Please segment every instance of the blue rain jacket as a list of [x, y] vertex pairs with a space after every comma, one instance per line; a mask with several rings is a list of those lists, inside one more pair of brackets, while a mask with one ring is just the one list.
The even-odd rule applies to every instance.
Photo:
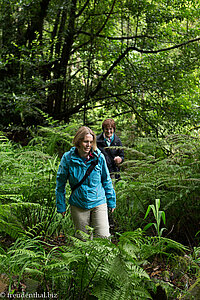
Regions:
[[116, 208], [116, 197], [105, 158], [99, 149], [93, 153], [95, 157], [84, 163], [85, 160], [79, 156], [77, 152], [73, 146], [70, 151], [65, 153], [62, 158], [58, 169], [56, 183], [56, 200], [57, 212], [61, 213], [66, 211], [65, 192], [65, 186], [68, 179], [71, 188], [75, 185], [82, 179], [92, 160], [98, 158], [98, 163], [84, 182], [77, 188], [71, 193], [69, 200], [69, 204], [85, 209], [90, 209], [97, 206], [102, 204], [107, 203], [109, 208]]

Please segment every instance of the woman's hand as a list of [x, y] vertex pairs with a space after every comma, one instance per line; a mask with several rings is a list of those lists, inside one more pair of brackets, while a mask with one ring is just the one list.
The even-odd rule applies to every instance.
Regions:
[[65, 216], [66, 212], [67, 211], [61, 213], [63, 217]]
[[118, 165], [122, 162], [122, 158], [118, 156], [117, 155], [114, 159], [115, 163]]

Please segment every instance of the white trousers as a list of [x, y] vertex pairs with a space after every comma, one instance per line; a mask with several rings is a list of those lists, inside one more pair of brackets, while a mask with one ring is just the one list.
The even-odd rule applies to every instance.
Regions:
[[[84, 239], [81, 234], [80, 231], [90, 234], [89, 229], [88, 231], [88, 226], [94, 228], [94, 236], [97, 237], [105, 238], [109, 238], [110, 235], [109, 228], [108, 213], [107, 204], [103, 204], [88, 210], [83, 209], [75, 206], [71, 206], [71, 214], [72, 218], [75, 228], [75, 235], [77, 238]], [[92, 233], [90, 237], [92, 239], [93, 235]]]

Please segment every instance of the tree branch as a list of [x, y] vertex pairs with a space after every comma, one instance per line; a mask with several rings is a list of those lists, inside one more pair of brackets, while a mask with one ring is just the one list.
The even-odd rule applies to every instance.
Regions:
[[103, 83], [111, 73], [112, 71], [119, 63], [129, 52], [133, 50], [139, 52], [139, 53], [152, 54], [156, 54], [161, 52], [168, 51], [179, 48], [188, 44], [199, 41], [200, 39], [200, 37], [193, 39], [182, 43], [171, 47], [155, 50], [143, 50], [138, 48], [134, 46], [127, 47], [125, 51], [119, 55], [119, 56], [102, 77], [96, 87], [93, 92], [91, 92], [89, 96], [92, 97], [101, 89]]
[[91, 0], [87, 0], [83, 6], [80, 10], [75, 16], [77, 19], [80, 15], [81, 17], [81, 15], [85, 9], [88, 5], [90, 1]]
[[[94, 40], [94, 37], [98, 37], [100, 32], [101, 32], [106, 25], [110, 17], [110, 16], [112, 13], [116, 0], [114, 0], [111, 8], [105, 21], [99, 30], [95, 33], [94, 34], [88, 33], [85, 32], [86, 35], [90, 36], [90, 39], [84, 43], [75, 48], [71, 53], [73, 54], [75, 52], [79, 49], [83, 47], [84, 46], [85, 46], [90, 43], [93, 38]], [[84, 32], [81, 31], [78, 31], [77, 34], [77, 35]]]
[[168, 51], [179, 48], [188, 44], [195, 42], [200, 41], [200, 37], [193, 39], [182, 43], [177, 45], [176, 45], [166, 48], [155, 50], [143, 50], [136, 47], [131, 47], [127, 48], [130, 49], [127, 51], [134, 50], [140, 53], [150, 54], [154, 54], [162, 52]]
[[[128, 36], [118, 37], [117, 36], [115, 37], [107, 36], [102, 34], [98, 34], [98, 37], [110, 40], [120, 40], [118, 41], [129, 40], [143, 38], [156, 39], [157, 37], [150, 36], [146, 35]], [[83, 34], [89, 36], [91, 36], [91, 33], [84, 31], [80, 30], [79, 32], [78, 30], [78, 34]]]
[[[152, 128], [155, 130], [157, 137], [158, 135], [158, 128], [154, 126], [155, 125], [151, 123], [145, 118], [143, 117], [145, 116], [141, 116], [138, 112], [134, 107], [134, 106], [130, 104], [130, 102], [125, 101], [127, 100], [122, 99], [119, 97], [116, 98], [119, 99], [119, 100], [127, 105], [129, 106], [127, 107], [131, 107], [134, 113], [140, 118], [144, 121]], [[116, 95], [115, 95], [110, 92], [108, 92], [111, 96], [116, 97]]]
[[107, 23], [113, 10], [116, 0], [114, 0], [111, 8], [109, 13], [108, 14], [108, 15], [105, 21], [100, 29], [96, 32], [95, 36], [98, 36], [99, 34], [103, 29]]

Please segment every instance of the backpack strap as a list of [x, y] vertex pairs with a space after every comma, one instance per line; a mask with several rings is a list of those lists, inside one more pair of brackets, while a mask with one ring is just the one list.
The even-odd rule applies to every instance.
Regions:
[[82, 185], [82, 184], [90, 174], [98, 163], [98, 158], [92, 161], [90, 166], [88, 168], [85, 174], [81, 180], [80, 182], [79, 182], [71, 188], [72, 190], [72, 192], [76, 189], [81, 185]]

